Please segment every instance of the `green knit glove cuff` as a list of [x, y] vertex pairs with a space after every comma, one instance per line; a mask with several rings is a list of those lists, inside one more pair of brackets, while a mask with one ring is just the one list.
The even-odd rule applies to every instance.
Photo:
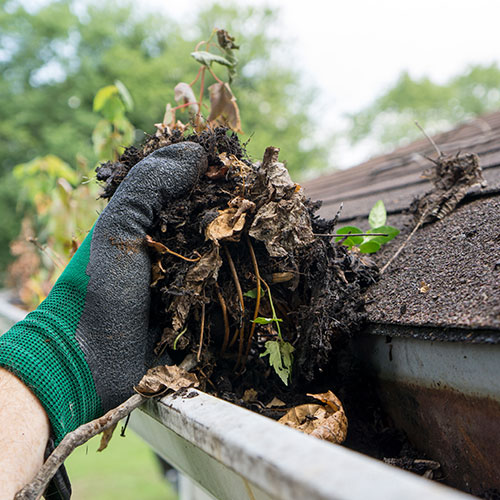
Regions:
[[51, 422], [57, 445], [67, 433], [102, 414], [101, 405], [90, 370], [75, 336], [76, 330], [84, 308], [89, 278], [85, 272], [89, 259], [92, 230], [74, 256], [46, 299], [38, 308], [0, 337], [0, 365], [13, 373], [23, 381], [36, 395], [45, 409]]

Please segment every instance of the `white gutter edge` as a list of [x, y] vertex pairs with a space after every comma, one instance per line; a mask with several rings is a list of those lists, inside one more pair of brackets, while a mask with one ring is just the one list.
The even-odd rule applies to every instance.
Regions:
[[[217, 462], [239, 477], [248, 493], [243, 496], [234, 496], [234, 492], [224, 495], [224, 488], [216, 485], [210, 476], [206, 481], [193, 475], [193, 470], [182, 470], [204, 488], [221, 500], [269, 498], [286, 500], [295, 499], [320, 500], [402, 500], [456, 500], [473, 498], [468, 495], [396, 468], [338, 445], [333, 445], [311, 437], [257, 414], [193, 389], [185, 396], [168, 395], [157, 402], [151, 400], [142, 408], [134, 413], [131, 423], [133, 429], [140, 435], [165, 459], [170, 462], [181, 469], [190, 469], [189, 460], [179, 456], [184, 449], [189, 456], [191, 446]], [[184, 444], [174, 450], [176, 438], [180, 439]], [[155, 427], [155, 432], [149, 432], [148, 427]], [[165, 444], [163, 443], [162, 429], [164, 429]], [[227, 471], [223, 475], [229, 482]], [[257, 487], [253, 493], [251, 486]]]

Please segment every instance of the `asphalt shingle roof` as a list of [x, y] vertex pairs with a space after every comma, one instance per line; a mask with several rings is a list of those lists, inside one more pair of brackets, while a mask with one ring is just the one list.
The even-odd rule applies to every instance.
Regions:
[[[443, 219], [419, 229], [404, 250], [367, 294], [368, 319], [372, 325], [388, 325], [413, 328], [440, 327], [441, 331], [458, 329], [462, 336], [481, 337], [483, 341], [500, 341], [500, 111], [472, 121], [433, 138], [444, 153], [471, 152], [478, 154], [488, 186], [484, 189], [472, 188], [454, 212]], [[370, 160], [356, 167], [321, 177], [304, 185], [307, 195], [324, 202], [319, 214], [333, 218], [340, 204], [344, 203], [339, 226], [348, 224], [367, 229], [367, 216], [374, 203], [382, 198], [388, 211], [388, 223], [402, 229], [401, 234], [373, 257], [383, 266], [412, 229], [413, 216], [405, 212], [414, 198], [430, 190], [432, 185], [420, 176], [431, 164], [424, 156], [436, 157], [436, 153], [425, 138], [388, 154]]]

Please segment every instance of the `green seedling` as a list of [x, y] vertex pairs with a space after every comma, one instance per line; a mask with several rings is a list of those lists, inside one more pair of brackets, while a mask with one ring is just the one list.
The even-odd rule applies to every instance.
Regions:
[[265, 346], [266, 350], [259, 356], [262, 357], [269, 355], [269, 363], [286, 386], [291, 378], [293, 359], [293, 353], [295, 349], [289, 342], [284, 341], [281, 333], [280, 324], [283, 320], [277, 317], [274, 306], [269, 286], [262, 280], [267, 290], [272, 313], [272, 318], [258, 317], [252, 322], [259, 324], [274, 324], [276, 328], [278, 336], [278, 340], [272, 340], [266, 341]]
[[370, 226], [369, 230], [365, 232], [357, 227], [353, 226], [346, 226], [339, 228], [336, 232], [337, 235], [347, 235], [345, 236], [337, 236], [334, 240], [341, 243], [351, 248], [356, 245], [362, 253], [374, 253], [378, 251], [382, 245], [388, 242], [398, 235], [401, 232], [395, 227], [386, 225], [387, 213], [383, 201], [380, 200], [375, 203], [370, 212], [368, 220]]

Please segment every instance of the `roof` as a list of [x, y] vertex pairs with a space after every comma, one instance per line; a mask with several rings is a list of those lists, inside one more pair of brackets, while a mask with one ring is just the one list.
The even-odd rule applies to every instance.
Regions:
[[[447, 329], [447, 335], [492, 342], [500, 341], [500, 231], [500, 111], [463, 124], [448, 132], [435, 136], [434, 140], [444, 153], [473, 152], [478, 155], [488, 187], [484, 188], [472, 188], [454, 211], [443, 219], [420, 228], [401, 253], [367, 294], [368, 319], [372, 326], [387, 325], [411, 328], [418, 327], [430, 337], [435, 336], [435, 326]], [[382, 198], [388, 212], [388, 224], [401, 228], [401, 234], [373, 257], [382, 266], [406, 238], [413, 226], [413, 216], [406, 212], [413, 200], [431, 189], [431, 183], [420, 176], [431, 164], [424, 156], [436, 157], [435, 151], [425, 138], [388, 154], [377, 157], [350, 169], [333, 173], [305, 183], [306, 194], [312, 198], [323, 200], [320, 216], [332, 218], [338, 210], [340, 203], [344, 203], [339, 225], [353, 224], [366, 230], [368, 213], [375, 202]]]

